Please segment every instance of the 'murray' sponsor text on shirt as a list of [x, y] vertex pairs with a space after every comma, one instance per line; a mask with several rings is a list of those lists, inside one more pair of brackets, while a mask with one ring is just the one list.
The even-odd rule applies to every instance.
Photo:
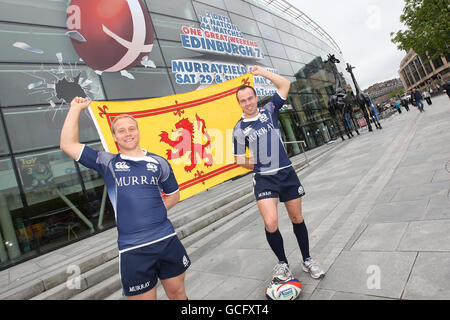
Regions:
[[98, 172], [104, 180], [107, 188], [108, 194], [115, 212], [118, 234], [118, 245], [120, 251], [128, 250], [166, 238], [175, 234], [174, 228], [167, 217], [167, 211], [162, 198], [162, 190], [167, 195], [172, 194], [178, 191], [178, 185], [170, 165], [167, 160], [155, 154], [146, 152], [145, 157], [131, 157], [120, 154], [114, 154], [102, 151], [97, 151], [85, 145], [78, 161], [85, 166]]

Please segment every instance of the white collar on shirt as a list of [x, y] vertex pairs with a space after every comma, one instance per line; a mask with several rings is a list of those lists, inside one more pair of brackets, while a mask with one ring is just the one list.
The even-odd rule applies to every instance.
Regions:
[[159, 162], [155, 159], [149, 156], [147, 156], [147, 151], [146, 149], [142, 149], [142, 150], [146, 155], [142, 157], [134, 157], [121, 154], [120, 155], [121, 158], [125, 160], [138, 161], [144, 161], [151, 162], [157, 164], [159, 164]]
[[258, 110], [258, 114], [254, 117], [250, 118], [244, 118], [244, 113], [242, 116], [243, 122], [250, 122], [258, 120], [260, 117], [260, 113]]

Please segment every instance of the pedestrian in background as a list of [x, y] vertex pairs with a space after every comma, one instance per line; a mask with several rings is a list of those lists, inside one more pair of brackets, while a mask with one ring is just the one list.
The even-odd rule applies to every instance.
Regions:
[[397, 100], [395, 103], [395, 107], [399, 114], [400, 114], [402, 113], [401, 108], [400, 100]]
[[409, 111], [409, 109], [408, 100], [404, 98], [405, 99], [401, 99], [401, 105], [405, 108], [408, 113]]
[[449, 98], [450, 98], [450, 81], [446, 81], [442, 87], [443, 87], [443, 88], [446, 92]]
[[424, 108], [423, 99], [423, 98], [420, 92], [415, 88], [413, 88], [411, 98], [412, 96], [413, 102], [414, 100], [420, 112], [425, 112]]
[[427, 102], [428, 105], [431, 105], [432, 104], [431, 97], [430, 93], [426, 90], [423, 93], [423, 97]]

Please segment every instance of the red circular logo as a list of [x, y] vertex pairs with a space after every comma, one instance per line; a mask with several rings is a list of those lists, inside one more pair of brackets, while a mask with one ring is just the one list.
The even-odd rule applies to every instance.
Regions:
[[72, 0], [67, 10], [67, 22], [68, 34], [76, 51], [86, 64], [95, 70], [107, 72], [115, 72], [127, 69], [137, 65], [153, 48], [154, 34], [150, 16], [142, 0]]

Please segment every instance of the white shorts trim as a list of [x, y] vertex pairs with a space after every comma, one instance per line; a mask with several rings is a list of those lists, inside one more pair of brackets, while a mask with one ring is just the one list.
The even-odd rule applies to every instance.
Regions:
[[280, 168], [275, 169], [262, 172], [256, 172], [256, 174], [263, 174], [275, 172], [286, 168], [292, 167], [292, 163], [291, 165]]
[[166, 239], [174, 236], [178, 234], [175, 233], [173, 233], [169, 235], [154, 241], [143, 244], [129, 248], [123, 250], [119, 250], [119, 254], [129, 251], [146, 246], [162, 241]]

